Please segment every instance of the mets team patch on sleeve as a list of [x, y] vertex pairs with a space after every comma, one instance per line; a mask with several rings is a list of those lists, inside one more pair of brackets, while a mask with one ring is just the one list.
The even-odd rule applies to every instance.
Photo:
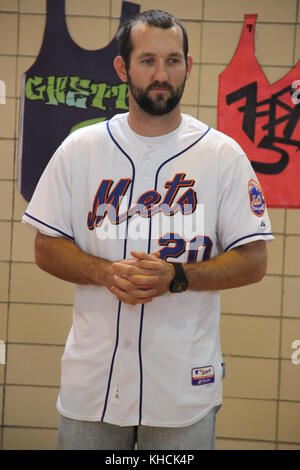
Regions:
[[212, 383], [214, 383], [215, 379], [215, 376], [214, 367], [210, 365], [210, 366], [195, 368], [192, 369], [192, 385], [204, 385]]
[[250, 179], [248, 183], [248, 190], [249, 196], [250, 206], [252, 213], [258, 217], [262, 217], [265, 211], [265, 202], [263, 193], [262, 189], [258, 183], [254, 180]]

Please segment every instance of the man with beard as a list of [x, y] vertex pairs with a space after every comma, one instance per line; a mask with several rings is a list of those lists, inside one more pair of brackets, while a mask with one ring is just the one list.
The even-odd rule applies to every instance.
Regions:
[[[60, 418], [57, 449], [134, 449], [135, 445], [140, 449], [214, 449], [216, 413], [222, 402], [222, 379], [224, 371], [219, 334], [219, 291], [261, 281], [266, 271], [266, 242], [273, 238], [262, 191], [247, 158], [238, 144], [228, 137], [180, 111], [180, 101], [192, 67], [192, 59], [188, 54], [188, 39], [183, 25], [167, 12], [152, 10], [141, 13], [122, 26], [118, 32], [120, 55], [114, 59], [115, 68], [121, 80], [129, 84], [129, 113], [114, 116], [110, 121], [78, 130], [66, 139], [54, 155], [40, 181], [23, 219], [37, 228], [35, 255], [38, 266], [52, 275], [77, 284], [72, 325], [62, 360], [61, 388], [57, 403]], [[196, 222], [196, 232], [186, 221]]]

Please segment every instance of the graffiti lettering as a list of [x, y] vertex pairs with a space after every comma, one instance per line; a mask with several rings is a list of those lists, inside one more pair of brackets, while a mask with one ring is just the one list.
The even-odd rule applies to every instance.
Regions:
[[107, 111], [107, 100], [114, 99], [114, 108], [120, 110], [128, 110], [127, 97], [127, 85], [123, 83], [116, 85], [111, 85], [107, 83], [93, 83], [92, 80], [81, 78], [77, 76], [48, 76], [46, 77], [34, 76], [27, 78], [25, 89], [26, 98], [32, 101], [43, 101], [46, 105], [55, 106], [62, 105], [84, 109], [90, 108], [90, 107], [99, 109], [103, 111]]
[[238, 111], [244, 114], [242, 126], [243, 130], [253, 143], [255, 139], [255, 133], [258, 124], [257, 119], [264, 118], [264, 122], [261, 126], [261, 129], [266, 132], [262, 139], [258, 142], [257, 147], [274, 151], [282, 157], [276, 162], [269, 163], [264, 162], [250, 161], [255, 171], [265, 174], [279, 174], [285, 169], [289, 161], [289, 156], [288, 151], [280, 146], [282, 144], [289, 146], [294, 146], [300, 149], [300, 141], [293, 139], [293, 134], [300, 116], [300, 107], [298, 103], [294, 106], [288, 105], [285, 98], [289, 97], [289, 103], [292, 92], [292, 87], [287, 87], [271, 95], [269, 99], [257, 101], [257, 82], [253, 82], [227, 95], [226, 99], [228, 106], [245, 98], [246, 100], [244, 105], [239, 107]]

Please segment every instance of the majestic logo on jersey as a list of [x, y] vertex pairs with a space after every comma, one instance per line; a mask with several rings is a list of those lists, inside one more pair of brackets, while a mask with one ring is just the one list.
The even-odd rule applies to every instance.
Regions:
[[[113, 186], [113, 180], [109, 179], [102, 180], [95, 195], [92, 208], [87, 217], [87, 225], [90, 230], [101, 226], [107, 214], [111, 224], [119, 224], [136, 214], [146, 218], [151, 217], [159, 212], [163, 212], [166, 215], [172, 216], [180, 211], [182, 214], [187, 215], [193, 213], [197, 204], [196, 194], [192, 187], [195, 183], [195, 180], [187, 180], [184, 173], [176, 173], [172, 180], [165, 182], [164, 186], [167, 190], [162, 201], [162, 195], [154, 189], [147, 191], [141, 195], [133, 206], [123, 213], [119, 214], [120, 204], [128, 189], [131, 182], [131, 178], [122, 178]], [[178, 195], [179, 190], [184, 188], [190, 188], [187, 189], [175, 200]]]
[[192, 369], [192, 385], [205, 385], [209, 384], [214, 383], [215, 379], [215, 376], [214, 367], [210, 365], [209, 366], [197, 368]]
[[251, 210], [254, 214], [255, 215], [259, 217], [262, 217], [265, 211], [265, 202], [263, 193], [262, 189], [258, 183], [255, 180], [251, 179], [248, 183], [248, 189], [250, 202], [250, 206]]

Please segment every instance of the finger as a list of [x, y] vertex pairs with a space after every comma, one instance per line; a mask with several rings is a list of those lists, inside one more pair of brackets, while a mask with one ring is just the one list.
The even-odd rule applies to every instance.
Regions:
[[131, 282], [139, 287], [148, 288], [155, 288], [159, 280], [158, 276], [146, 275], [133, 275], [129, 277], [129, 281]]
[[145, 298], [152, 298], [157, 295], [157, 290], [152, 288], [150, 289], [136, 289], [131, 291], [129, 295], [131, 295], [129, 296], [138, 300], [142, 300]]
[[137, 259], [142, 260], [156, 261], [158, 259], [152, 254], [148, 254], [144, 252], [140, 252], [133, 250], [132, 249], [131, 254], [132, 256]]
[[127, 279], [131, 276], [135, 275], [152, 276], [153, 270], [144, 269], [142, 266], [138, 266], [137, 264], [141, 262], [135, 261], [136, 265], [129, 265], [123, 263], [119, 263], [117, 262], [112, 265], [114, 273], [120, 276], [120, 277], [127, 278]]
[[138, 267], [131, 264], [128, 264], [116, 262], [112, 264], [112, 267], [115, 273], [119, 275], [127, 275], [127, 276], [141, 273], [141, 268]]
[[123, 260], [119, 260], [113, 263], [114, 265], [114, 263], [129, 264], [134, 264], [136, 263], [136, 259], [121, 259]]
[[160, 251], [155, 251], [157, 252], [153, 252], [152, 255], [158, 258], [160, 258]]
[[155, 279], [151, 282], [147, 282], [148, 277], [144, 277], [140, 276], [138, 283], [133, 282], [129, 280], [122, 278], [116, 275], [113, 276], [114, 284], [112, 287], [115, 287], [127, 294], [131, 296], [139, 298], [142, 297], [148, 297], [153, 296], [157, 294], [155, 287]]
[[154, 256], [152, 260], [137, 260], [136, 262], [136, 266], [141, 269], [152, 270], [156, 270], [161, 269], [161, 260]]
[[131, 299], [123, 293], [125, 292], [120, 291], [116, 288], [113, 287], [109, 290], [111, 290], [112, 294], [114, 294], [118, 300], [124, 303], [134, 305], [134, 302], [129, 300]]
[[134, 284], [127, 279], [125, 279], [117, 275], [113, 275], [113, 286], [111, 287], [116, 287], [126, 292], [128, 292], [136, 288], [135, 284]]
[[118, 299], [119, 300], [130, 305], [143, 304], [151, 302], [153, 298], [153, 296], [149, 296], [133, 297], [127, 293], [121, 290], [116, 287], [112, 286], [110, 290]]

